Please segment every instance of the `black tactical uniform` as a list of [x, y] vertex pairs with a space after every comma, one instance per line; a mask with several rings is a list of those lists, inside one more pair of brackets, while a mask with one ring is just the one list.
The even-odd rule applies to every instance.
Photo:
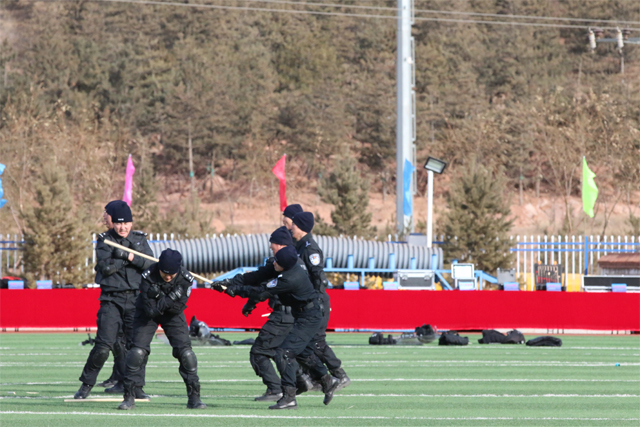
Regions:
[[261, 291], [255, 291], [254, 298], [262, 301], [272, 296], [277, 295], [285, 306], [291, 306], [294, 319], [293, 327], [276, 351], [276, 364], [281, 377], [281, 381], [284, 395], [271, 409], [289, 409], [297, 407], [295, 398], [296, 394], [296, 372], [298, 368], [297, 358], [304, 359], [311, 372], [317, 377], [321, 378], [322, 387], [325, 394], [324, 404], [329, 403], [339, 382], [330, 375], [315, 354], [311, 340], [321, 327], [323, 320], [323, 309], [317, 293], [309, 280], [307, 272], [301, 265], [293, 247], [287, 246], [278, 251], [275, 257], [276, 261], [284, 270]]
[[207, 406], [200, 401], [200, 385], [197, 373], [197, 358], [192, 349], [189, 334], [189, 329], [184, 313], [187, 301], [190, 295], [193, 277], [185, 268], [179, 267], [174, 276], [169, 282], [165, 281], [160, 274], [164, 254], [169, 251], [180, 256], [179, 252], [166, 249], [161, 256], [159, 263], [154, 264], [142, 274], [142, 282], [140, 288], [140, 294], [137, 299], [133, 324], [133, 338], [131, 347], [127, 354], [124, 384], [125, 391], [124, 400], [118, 409], [130, 409], [135, 406], [133, 397], [134, 387], [140, 384], [144, 379], [142, 375], [142, 368], [145, 358], [150, 354], [150, 345], [159, 325], [161, 325], [173, 349], [172, 354], [179, 362], [179, 372], [187, 387], [187, 393], [189, 397], [187, 407], [200, 409]]
[[326, 341], [326, 331], [330, 316], [330, 299], [326, 291], [327, 280], [323, 269], [324, 261], [324, 257], [322, 251], [314, 239], [311, 233], [308, 233], [296, 243], [296, 249], [308, 272], [310, 280], [316, 290], [319, 294], [324, 307], [324, 315], [321, 328], [313, 338], [314, 350], [316, 355], [327, 367], [333, 376], [339, 379], [341, 383], [339, 388], [347, 386], [351, 381], [341, 367], [341, 362]]
[[141, 280], [141, 273], [153, 262], [139, 256], [135, 255], [132, 262], [128, 261], [128, 252], [108, 246], [103, 240], [109, 240], [153, 257], [153, 253], [147, 241], [145, 233], [138, 231], [131, 231], [127, 237], [120, 237], [113, 228], [103, 234], [104, 238], [98, 241], [96, 248], [97, 267], [96, 281], [101, 286], [100, 307], [97, 316], [97, 330], [95, 344], [90, 353], [80, 378], [83, 384], [74, 397], [78, 399], [87, 397], [95, 384], [99, 373], [109, 355], [110, 350], [117, 354], [126, 352], [118, 338], [119, 333], [123, 332], [127, 344], [131, 342], [134, 306]]
[[[294, 321], [291, 307], [281, 303], [280, 299], [275, 295], [268, 298], [268, 304], [273, 310], [268, 319], [261, 329], [250, 351], [250, 362], [256, 374], [261, 377], [263, 382], [267, 387], [265, 394], [256, 398], [255, 401], [275, 401], [282, 397], [282, 388], [281, 381], [272, 364], [270, 359], [275, 360], [276, 351], [293, 327]], [[274, 258], [270, 258], [265, 266], [261, 266], [258, 270], [234, 277], [228, 284], [236, 295], [247, 298], [254, 292], [253, 287], [278, 277], [273, 265]], [[257, 302], [250, 299], [243, 308], [243, 314], [247, 315], [254, 309]], [[261, 292], [266, 291], [266, 287], [262, 287]]]

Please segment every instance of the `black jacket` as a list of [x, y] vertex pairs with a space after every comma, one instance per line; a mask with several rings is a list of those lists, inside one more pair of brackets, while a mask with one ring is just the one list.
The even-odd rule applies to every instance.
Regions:
[[[237, 275], [231, 279], [231, 285], [234, 292], [238, 296], [255, 300], [256, 296], [266, 291], [266, 284], [270, 281], [278, 277], [279, 274], [275, 269], [273, 265], [274, 257], [268, 259], [265, 265], [260, 267], [255, 271]], [[268, 304], [272, 309], [276, 308], [280, 305], [288, 305], [283, 303], [277, 295], [270, 295]], [[298, 260], [298, 264], [301, 268], [306, 269], [305, 264]]]
[[[149, 317], [153, 319], [168, 314], [179, 314], [183, 312], [185, 308], [191, 292], [191, 287], [194, 279], [192, 275], [183, 267], [179, 273], [169, 282], [165, 282], [158, 270], [158, 263], [153, 263], [151, 267], [142, 273], [142, 281], [140, 287], [140, 293], [136, 302], [136, 310], [141, 310]], [[160, 291], [160, 296], [156, 299], [149, 298], [148, 291], [155, 285]], [[168, 296], [171, 292], [175, 292], [178, 288], [181, 295], [174, 301]]]
[[284, 306], [290, 306], [295, 309], [303, 306], [312, 301], [318, 301], [318, 294], [311, 283], [306, 269], [299, 263], [288, 270], [279, 273], [277, 277], [270, 281], [266, 285], [266, 291], [267, 297], [277, 295]]
[[113, 292], [133, 290], [139, 289], [141, 278], [141, 273], [154, 262], [135, 255], [133, 261], [113, 258], [115, 248], [104, 243], [104, 240], [109, 240], [119, 244], [150, 256], [154, 255], [150, 247], [146, 238], [146, 233], [139, 231], [131, 231], [127, 237], [121, 237], [112, 229], [100, 235], [96, 247], [96, 282], [100, 284], [102, 292]]
[[296, 250], [300, 258], [304, 263], [308, 271], [309, 277], [315, 289], [321, 292], [324, 292], [327, 285], [327, 280], [324, 271], [324, 257], [322, 251], [314, 239], [311, 233], [308, 233], [296, 243]]

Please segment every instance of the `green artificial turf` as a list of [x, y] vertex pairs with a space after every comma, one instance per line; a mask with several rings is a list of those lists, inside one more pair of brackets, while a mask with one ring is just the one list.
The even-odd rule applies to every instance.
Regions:
[[[186, 392], [169, 346], [155, 339], [148, 365], [145, 391], [152, 396], [151, 403], [138, 403], [132, 411], [117, 411], [118, 402], [64, 402], [64, 398], [71, 398], [80, 385], [78, 379], [91, 347], [78, 345], [87, 334], [50, 334], [0, 333], [0, 425], [5, 426], [113, 426], [117, 425], [190, 426], [298, 426], [321, 425], [344, 426], [423, 426], [427, 425], [542, 426], [640, 425], [640, 336], [562, 336], [563, 346], [558, 348], [517, 345], [478, 345], [479, 334], [468, 334], [471, 344], [465, 347], [443, 347], [433, 343], [420, 346], [368, 346], [368, 334], [329, 334], [328, 340], [352, 380], [352, 384], [338, 393], [329, 406], [323, 405], [321, 393], [308, 393], [298, 396], [298, 410], [274, 411], [268, 409], [269, 403], [254, 402], [253, 398], [263, 393], [265, 388], [249, 364], [249, 346], [213, 347], [193, 346], [198, 358], [203, 400], [208, 406], [205, 410], [186, 410]], [[256, 336], [248, 333], [222, 333], [222, 337], [234, 341]], [[110, 375], [112, 363], [110, 358], [99, 376], [99, 382]], [[91, 397], [107, 397], [102, 388], [94, 387]]]

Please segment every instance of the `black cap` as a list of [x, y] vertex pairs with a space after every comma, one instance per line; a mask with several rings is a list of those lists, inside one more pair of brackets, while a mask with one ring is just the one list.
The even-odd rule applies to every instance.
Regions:
[[269, 242], [280, 245], [293, 245], [293, 241], [292, 238], [291, 233], [286, 227], [282, 226], [274, 231], [269, 238]]
[[275, 255], [275, 259], [278, 264], [285, 270], [289, 270], [291, 268], [296, 265], [298, 259], [298, 255], [295, 249], [291, 246], [286, 246], [279, 250]]
[[164, 250], [161, 254], [159, 258], [158, 266], [159, 270], [167, 274], [174, 274], [180, 271], [181, 266], [182, 262], [182, 255], [177, 251], [176, 251], [169, 248]]
[[291, 204], [293, 205], [289, 205], [284, 209], [283, 214], [286, 217], [292, 219], [297, 214], [303, 212], [303, 210], [300, 204]]
[[130, 207], [125, 202], [120, 203], [114, 203], [108, 208], [107, 212], [111, 217], [113, 223], [117, 223], [132, 222], [132, 215]]
[[314, 215], [310, 212], [302, 212], [295, 215], [292, 220], [295, 225], [301, 230], [307, 233], [311, 232], [314, 226]]
[[115, 207], [123, 204], [126, 205], [126, 202], [125, 202], [121, 200], [114, 200], [112, 201], [111, 201], [105, 205], [105, 211], [108, 215], [113, 216], [112, 212]]

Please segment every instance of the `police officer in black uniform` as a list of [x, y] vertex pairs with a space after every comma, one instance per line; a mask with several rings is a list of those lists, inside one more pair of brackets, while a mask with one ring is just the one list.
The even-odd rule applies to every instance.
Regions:
[[[263, 287], [254, 287], [251, 298], [259, 301], [263, 301], [274, 296], [278, 296], [282, 304], [291, 307], [294, 320], [293, 326], [276, 351], [275, 360], [281, 379], [283, 395], [270, 409], [292, 409], [297, 408], [296, 395], [296, 372], [298, 368], [297, 359], [304, 360], [310, 371], [317, 377], [321, 379], [322, 389], [325, 395], [324, 404], [329, 405], [339, 381], [330, 374], [314, 353], [311, 341], [322, 325], [323, 319], [323, 309], [317, 293], [309, 280], [308, 274], [299, 259], [295, 249], [291, 246], [285, 246], [278, 250], [274, 257], [273, 267], [277, 276]], [[244, 275], [238, 275], [232, 280], [237, 283], [241, 282]]]
[[298, 213], [304, 212], [300, 204], [291, 204], [286, 207], [283, 212], [283, 224], [290, 232], [292, 227], [293, 222], [292, 221], [294, 216]]
[[324, 314], [322, 326], [313, 339], [315, 354], [327, 367], [333, 376], [340, 380], [340, 384], [338, 390], [349, 385], [351, 381], [344, 370], [341, 366], [341, 362], [326, 341], [326, 329], [328, 325], [330, 314], [330, 299], [326, 291], [327, 280], [323, 269], [324, 261], [323, 252], [313, 238], [311, 232], [314, 226], [314, 217], [312, 213], [308, 212], [296, 213], [292, 220], [292, 233], [295, 240], [296, 238], [296, 250], [307, 269], [311, 281], [314, 287], [319, 294], [324, 308]]
[[[270, 360], [275, 360], [276, 351], [293, 327], [294, 319], [290, 306], [283, 305], [277, 295], [268, 298], [269, 307], [273, 310], [268, 319], [261, 329], [250, 351], [250, 362], [256, 374], [261, 377], [263, 382], [267, 387], [266, 392], [261, 396], [255, 398], [256, 401], [278, 401], [282, 396], [282, 390], [281, 381]], [[234, 294], [248, 299], [253, 290], [252, 286], [257, 286], [278, 276], [273, 265], [273, 257], [256, 271], [240, 275], [237, 280], [228, 280], [224, 283]], [[274, 255], [285, 246], [292, 246], [293, 242], [289, 230], [284, 226], [275, 230], [270, 236], [269, 240], [271, 249]], [[258, 301], [251, 299], [244, 306], [242, 312], [247, 317], [255, 307]], [[214, 283], [213, 287], [216, 291], [222, 289], [219, 283]]]
[[188, 333], [189, 329], [184, 313], [187, 301], [190, 295], [193, 277], [182, 265], [182, 257], [180, 253], [171, 249], [165, 249], [160, 256], [158, 263], [152, 264], [142, 275], [142, 282], [140, 286], [140, 294], [137, 299], [133, 327], [133, 336], [132, 345], [127, 355], [124, 385], [124, 399], [117, 409], [128, 410], [135, 407], [134, 388], [143, 381], [142, 368], [145, 358], [150, 354], [150, 345], [159, 325], [161, 325], [173, 349], [172, 354], [179, 362], [179, 372], [186, 385], [188, 398], [187, 409], [202, 409], [207, 407], [200, 399], [200, 385], [197, 373], [197, 358], [191, 347], [191, 341]]
[[[84, 399], [88, 397], [100, 371], [112, 350], [117, 353], [127, 351], [118, 344], [118, 335], [123, 330], [127, 343], [131, 342], [134, 307], [141, 279], [141, 274], [152, 262], [121, 249], [114, 248], [103, 242], [109, 240], [153, 257], [153, 253], [148, 244], [145, 233], [132, 230], [132, 213], [127, 203], [117, 203], [110, 209], [113, 228], [106, 232], [96, 246], [96, 281], [101, 286], [100, 307], [97, 316], [97, 330], [95, 344], [89, 355], [80, 378], [82, 385], [74, 395], [74, 399]], [[142, 393], [136, 389], [135, 393]]]

